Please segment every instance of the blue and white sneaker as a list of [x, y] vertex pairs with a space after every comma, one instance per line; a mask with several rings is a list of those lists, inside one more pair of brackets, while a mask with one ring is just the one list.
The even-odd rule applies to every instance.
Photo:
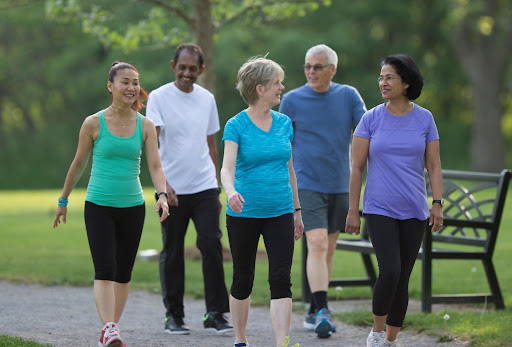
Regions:
[[316, 319], [316, 313], [307, 313], [303, 322], [303, 327], [307, 330], [313, 331], [315, 327]]
[[327, 308], [323, 308], [318, 311], [316, 315], [316, 319], [314, 329], [315, 332], [319, 338], [329, 338], [332, 334], [333, 330], [333, 325], [331, 319], [331, 313]]

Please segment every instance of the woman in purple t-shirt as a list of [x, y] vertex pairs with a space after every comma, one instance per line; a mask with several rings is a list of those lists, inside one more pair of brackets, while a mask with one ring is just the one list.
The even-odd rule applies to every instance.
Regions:
[[[346, 222], [346, 232], [358, 234], [360, 229], [359, 206], [363, 169], [368, 161], [368, 169], [363, 204], [363, 211], [379, 266], [379, 275], [373, 291], [373, 327], [367, 339], [367, 346], [394, 346], [396, 337], [403, 323], [408, 303], [408, 282], [420, 247], [427, 221], [435, 233], [443, 224], [442, 201], [442, 177], [439, 150], [439, 137], [432, 113], [411, 101], [420, 96], [423, 85], [423, 78], [413, 59], [404, 55], [393, 55], [385, 58], [381, 64], [381, 71], [378, 79], [380, 92], [386, 102], [373, 108], [364, 114], [354, 133], [351, 154], [352, 158], [349, 197], [349, 210]], [[428, 172], [433, 196], [433, 203], [430, 213], [428, 208], [424, 170], [425, 166]]]

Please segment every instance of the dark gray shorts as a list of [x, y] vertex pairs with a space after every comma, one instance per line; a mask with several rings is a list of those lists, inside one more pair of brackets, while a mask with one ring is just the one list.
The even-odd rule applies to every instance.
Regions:
[[299, 196], [304, 227], [306, 232], [313, 229], [322, 228], [327, 229], [329, 234], [339, 231], [344, 231], [345, 227], [345, 222], [349, 206], [349, 193], [340, 193], [336, 194], [315, 192], [310, 190], [299, 190]]

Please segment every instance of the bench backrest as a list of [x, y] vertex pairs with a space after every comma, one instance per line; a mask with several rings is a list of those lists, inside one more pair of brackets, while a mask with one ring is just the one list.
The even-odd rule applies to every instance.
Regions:
[[[483, 247], [489, 254], [493, 252], [502, 217], [511, 174], [511, 170], [505, 170], [497, 174], [448, 170], [443, 170], [444, 200], [444, 227], [438, 232], [433, 235], [433, 241]], [[430, 186], [427, 184], [430, 196]]]

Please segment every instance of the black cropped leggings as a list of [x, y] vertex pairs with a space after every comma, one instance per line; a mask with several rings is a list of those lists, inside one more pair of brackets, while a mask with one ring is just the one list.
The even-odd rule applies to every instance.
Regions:
[[373, 314], [379, 316], [387, 315], [386, 324], [401, 328], [407, 310], [408, 302], [408, 282], [421, 244], [427, 221], [415, 219], [400, 220], [381, 215], [365, 214], [366, 223], [377, 258], [379, 269], [379, 275], [373, 290]]
[[119, 208], [106, 206], [102, 206], [86, 201], [84, 211], [84, 216], [88, 239], [94, 265], [96, 280], [105, 280], [114, 281], [120, 283], [127, 283], [131, 280], [131, 275], [141, 236], [145, 217], [145, 205], [123, 208]]
[[294, 226], [293, 215], [289, 213], [281, 216], [269, 218], [251, 218], [227, 216], [226, 220], [230, 246], [233, 259], [233, 280], [231, 288], [231, 295], [238, 300], [244, 300], [251, 294], [253, 286], [256, 256], [260, 235], [263, 237], [268, 257], [268, 280], [270, 287], [271, 299], [291, 298], [291, 270], [294, 247]]

